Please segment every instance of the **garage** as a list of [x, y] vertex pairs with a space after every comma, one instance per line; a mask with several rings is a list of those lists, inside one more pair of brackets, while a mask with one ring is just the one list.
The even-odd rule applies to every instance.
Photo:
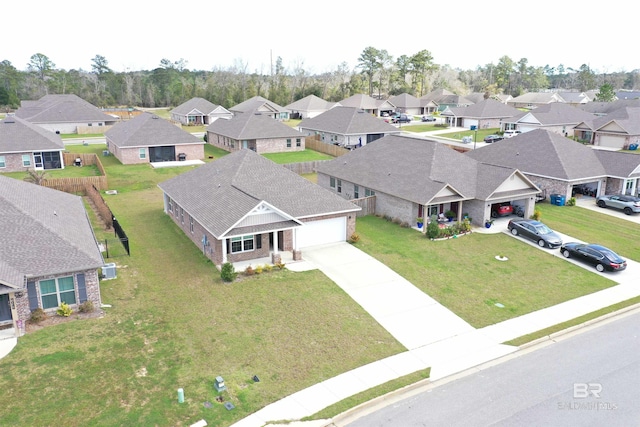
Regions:
[[599, 189], [600, 183], [599, 181], [590, 182], [577, 184], [572, 186], [572, 197], [575, 197], [577, 195], [583, 195], [592, 197], [596, 197], [599, 193]]
[[604, 134], [600, 134], [597, 146], [620, 149], [624, 147], [625, 140], [624, 136], [608, 135]]
[[346, 217], [334, 218], [309, 222], [305, 222], [303, 226], [296, 228], [297, 249], [301, 249], [307, 247], [331, 243], [342, 242], [346, 241]]

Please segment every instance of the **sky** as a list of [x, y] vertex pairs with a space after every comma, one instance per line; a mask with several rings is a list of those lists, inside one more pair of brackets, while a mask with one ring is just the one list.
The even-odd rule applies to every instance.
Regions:
[[631, 21], [623, 19], [631, 4], [616, 0], [589, 4], [575, 0], [539, 0], [535, 2], [518, 2], [503, 0], [440, 2], [395, 2], [384, 0], [336, 0], [277, 2], [254, 0], [179, 2], [140, 0], [98, 2], [82, 0], [33, 0], [27, 3], [12, 1], [2, 5], [2, 37], [0, 41], [0, 61], [6, 60], [19, 70], [26, 70], [31, 56], [37, 53], [45, 54], [59, 69], [79, 69], [90, 71], [93, 58], [97, 55], [105, 57], [110, 68], [116, 72], [150, 70], [158, 67], [163, 58], [173, 62], [184, 60], [189, 70], [244, 69], [247, 73], [257, 72], [267, 74], [279, 56], [288, 72], [300, 67], [311, 75], [334, 71], [344, 62], [351, 71], [357, 66], [359, 55], [369, 46], [386, 51], [395, 59], [402, 55], [410, 56], [422, 50], [429, 50], [435, 64], [466, 70], [497, 63], [505, 55], [516, 61], [526, 57], [529, 66], [579, 68], [586, 63], [595, 73], [608, 73], [640, 69], [640, 55], [636, 55], [634, 45], [637, 35]]

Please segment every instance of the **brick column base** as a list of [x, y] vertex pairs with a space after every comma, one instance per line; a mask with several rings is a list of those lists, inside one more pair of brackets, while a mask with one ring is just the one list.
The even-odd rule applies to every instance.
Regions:
[[293, 253], [293, 260], [296, 261], [302, 260], [302, 255], [300, 250], [294, 250]]
[[280, 253], [272, 253], [272, 264], [275, 265], [280, 264], [281, 262], [281, 257]]

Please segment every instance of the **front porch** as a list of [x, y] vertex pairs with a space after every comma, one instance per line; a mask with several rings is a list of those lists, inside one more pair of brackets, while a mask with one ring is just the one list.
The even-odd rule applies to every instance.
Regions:
[[[302, 258], [299, 260], [295, 260], [292, 251], [278, 251], [278, 255], [280, 255], [281, 263], [285, 265], [287, 269], [295, 271], [303, 271], [309, 268], [308, 263]], [[232, 263], [236, 272], [241, 273], [245, 271], [249, 266], [255, 270], [257, 266], [273, 265], [272, 258], [273, 251], [269, 256], [244, 261], [240, 261]]]

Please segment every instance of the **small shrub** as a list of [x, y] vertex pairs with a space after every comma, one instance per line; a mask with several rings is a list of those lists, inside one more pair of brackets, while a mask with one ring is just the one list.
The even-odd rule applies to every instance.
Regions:
[[29, 320], [30, 322], [35, 324], [39, 323], [43, 321], [48, 317], [45, 311], [41, 308], [37, 308], [31, 312]]
[[409, 228], [412, 226], [407, 222], [405, 221], [400, 224], [400, 226], [403, 228]]
[[399, 225], [403, 222], [398, 218], [393, 218], [392, 222], [397, 225]]
[[353, 233], [350, 237], [349, 242], [353, 244], [358, 242], [360, 240], [360, 236], [356, 233]]
[[256, 265], [255, 273], [257, 274], [261, 274], [263, 271], [263, 267], [262, 265], [258, 265], [257, 267]]
[[279, 270], [283, 270], [285, 267], [285, 263], [279, 262], [275, 264], [275, 268], [276, 266]]
[[576, 199], [575, 197], [571, 197], [566, 203], [567, 206], [575, 206], [576, 204]]
[[439, 236], [440, 230], [437, 221], [431, 220], [431, 222], [427, 225], [427, 229], [426, 234], [428, 238], [433, 239], [437, 238]]
[[87, 300], [81, 304], [80, 304], [78, 308], [79, 312], [84, 313], [89, 313], [94, 311], [95, 309], [92, 301]]
[[247, 266], [244, 271], [244, 274], [247, 276], [251, 276], [255, 274], [256, 273], [254, 269], [251, 266]]
[[383, 217], [386, 221], [391, 222], [393, 221], [393, 218], [392, 217], [388, 215], [384, 215]]
[[67, 303], [63, 302], [62, 302], [56, 312], [60, 316], [64, 317], [68, 317], [74, 312], [71, 308]]
[[273, 267], [271, 264], [268, 264], [264, 266], [264, 271], [267, 272], [267, 273], [272, 271]]
[[536, 207], [534, 210], [534, 212], [531, 216], [530, 219], [536, 220], [540, 220], [541, 215], [541, 211]]
[[221, 268], [221, 277], [224, 282], [231, 282], [235, 280], [236, 278], [238, 273], [236, 272], [234, 267], [232, 263], [226, 262], [228, 263], [223, 264]]

